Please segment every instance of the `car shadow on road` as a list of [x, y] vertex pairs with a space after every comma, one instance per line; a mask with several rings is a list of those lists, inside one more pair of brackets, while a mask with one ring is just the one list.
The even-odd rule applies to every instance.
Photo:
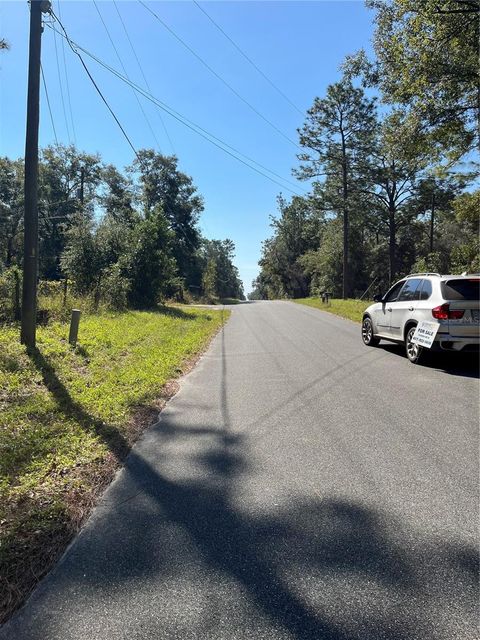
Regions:
[[[422, 355], [422, 359], [419, 364], [413, 366], [427, 367], [447, 374], [463, 377], [472, 378], [480, 378], [480, 359], [479, 354], [473, 353], [428, 352]], [[406, 359], [405, 350], [404, 346], [392, 343], [381, 342], [377, 348]]]

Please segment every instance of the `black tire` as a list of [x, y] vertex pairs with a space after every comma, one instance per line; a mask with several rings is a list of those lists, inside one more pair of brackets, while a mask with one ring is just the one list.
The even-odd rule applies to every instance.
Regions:
[[370, 317], [366, 316], [362, 322], [362, 339], [365, 345], [370, 346], [376, 346], [379, 344], [380, 340], [374, 336], [373, 329], [373, 325]]
[[414, 364], [418, 364], [422, 358], [424, 349], [411, 341], [416, 329], [416, 326], [412, 326], [408, 328], [405, 340], [405, 345], [406, 355], [410, 362]]

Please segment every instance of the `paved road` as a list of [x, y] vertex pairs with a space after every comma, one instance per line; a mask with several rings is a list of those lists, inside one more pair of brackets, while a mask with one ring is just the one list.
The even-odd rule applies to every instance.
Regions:
[[448, 640], [477, 638], [478, 419], [479, 415], [476, 363], [438, 362], [429, 367], [411, 366], [397, 347], [366, 348], [361, 344], [358, 325], [316, 310], [284, 301], [236, 306], [228, 324], [162, 414], [160, 422], [144, 435], [91, 519], [54, 572], [40, 585], [27, 606], [0, 634], [1, 640], [119, 640], [265, 640]]

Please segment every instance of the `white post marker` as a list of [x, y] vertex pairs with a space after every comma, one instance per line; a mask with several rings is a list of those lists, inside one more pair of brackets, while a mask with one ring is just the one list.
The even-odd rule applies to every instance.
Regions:
[[437, 333], [440, 325], [438, 323], [425, 321], [420, 321], [417, 326], [414, 334], [412, 338], [412, 342], [426, 348], [431, 348]]

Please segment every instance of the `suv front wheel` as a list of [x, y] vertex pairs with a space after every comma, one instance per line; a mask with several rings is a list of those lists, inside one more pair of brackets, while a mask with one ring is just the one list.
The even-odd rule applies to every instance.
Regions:
[[406, 353], [408, 360], [414, 364], [419, 363], [424, 349], [412, 341], [412, 339], [416, 329], [416, 326], [414, 326], [409, 328], [405, 340], [405, 345]]

